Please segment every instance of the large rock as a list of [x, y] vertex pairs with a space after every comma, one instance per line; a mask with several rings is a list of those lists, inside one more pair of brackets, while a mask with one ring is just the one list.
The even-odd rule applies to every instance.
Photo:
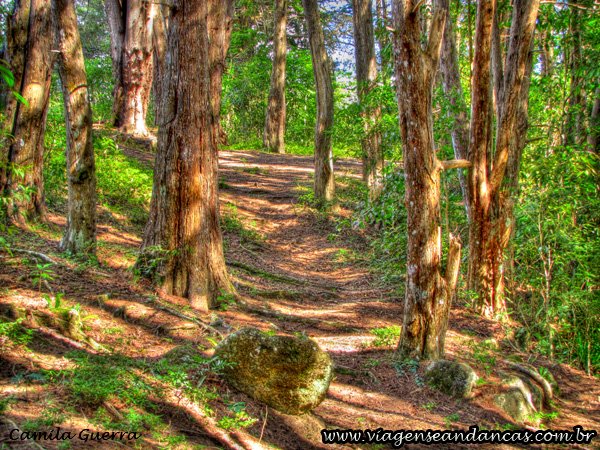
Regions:
[[451, 396], [461, 398], [466, 398], [470, 396], [477, 381], [478, 377], [472, 368], [466, 364], [447, 360], [435, 360], [426, 369], [424, 378], [427, 384]]
[[286, 414], [300, 414], [312, 410], [324, 399], [333, 375], [333, 367], [329, 355], [321, 350], [315, 342], [305, 337], [272, 336], [253, 328], [244, 328], [228, 336], [215, 350], [215, 356], [233, 365], [224, 369], [224, 376], [229, 383], [246, 394]]

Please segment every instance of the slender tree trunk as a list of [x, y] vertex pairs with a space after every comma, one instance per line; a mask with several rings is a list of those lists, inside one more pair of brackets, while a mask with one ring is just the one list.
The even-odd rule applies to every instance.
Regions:
[[[505, 66], [501, 72], [497, 66], [494, 78], [497, 95], [497, 127], [495, 153], [491, 153], [491, 112], [492, 106], [491, 85], [492, 77], [491, 73], [492, 31], [495, 9], [495, 0], [479, 2], [477, 23], [472, 95], [471, 139], [469, 151], [469, 157], [472, 164], [469, 181], [470, 188], [472, 220], [469, 235], [469, 289], [478, 293], [478, 307], [487, 316], [493, 317], [506, 311], [504, 294], [505, 272], [504, 255], [512, 231], [512, 200], [526, 129], [526, 107], [523, 121], [523, 109], [527, 101], [528, 84], [527, 76], [531, 63], [530, 51], [540, 0], [515, 0], [509, 42]], [[502, 57], [497, 54], [496, 61], [502, 61]]]
[[309, 39], [316, 87], [317, 107], [317, 117], [315, 129], [315, 167], [314, 194], [316, 202], [327, 202], [333, 200], [335, 192], [335, 185], [333, 169], [333, 161], [331, 137], [331, 131], [333, 124], [333, 94], [331, 62], [326, 52], [323, 32], [319, 13], [317, 0], [303, 0], [303, 4]]
[[110, 37], [111, 47], [111, 54], [114, 84], [113, 93], [113, 125], [120, 126], [121, 120], [120, 116], [121, 112], [121, 106], [123, 102], [123, 47], [126, 29], [126, 15], [124, 10], [122, 9], [120, 0], [105, 0], [104, 4], [106, 13]]
[[364, 136], [361, 141], [363, 168], [363, 180], [368, 186], [370, 198], [374, 199], [381, 193], [384, 161], [383, 150], [381, 143], [381, 133], [377, 130], [381, 116], [381, 108], [368, 96], [376, 86], [377, 80], [377, 65], [375, 53], [375, 44], [373, 28], [372, 5], [371, 0], [352, 0], [355, 47], [356, 70], [358, 97], [361, 105], [364, 131]]
[[[22, 86], [26, 55], [24, 50], [27, 46], [30, 17], [30, 1], [26, 1], [20, 0], [15, 3], [12, 14], [7, 19], [7, 23], [6, 38], [7, 42], [4, 51], [4, 58], [14, 77], [14, 89], [19, 92]], [[3, 133], [5, 137], [0, 148], [0, 193], [4, 193], [7, 183], [7, 178], [9, 174], [9, 150], [11, 142], [10, 139], [14, 122], [18, 107], [22, 107], [15, 96], [9, 91], [6, 98], [5, 120], [3, 124]]]
[[12, 104], [9, 108], [8, 126], [13, 139], [6, 155], [6, 165], [1, 190], [10, 200], [7, 213], [12, 220], [21, 222], [26, 218], [43, 218], [46, 210], [44, 201], [43, 178], [43, 166], [44, 136], [50, 91], [51, 73], [54, 55], [51, 51], [53, 31], [50, 0], [24, 0], [16, 2], [9, 39], [9, 59], [19, 85], [15, 87], [28, 103], [24, 104], [11, 99]]
[[273, 36], [273, 61], [270, 86], [263, 140], [264, 145], [268, 151], [279, 153], [285, 153], [285, 142], [286, 107], [285, 92], [286, 66], [287, 40], [286, 36], [287, 20], [287, 0], [275, 0], [275, 28]]
[[135, 136], [146, 136], [148, 133], [145, 122], [152, 84], [152, 54], [153, 22], [154, 10], [157, 6], [153, 3], [140, 0], [132, 0], [122, 3], [118, 0], [106, 0], [105, 4], [111, 39], [111, 52], [113, 59], [113, 73], [115, 80], [113, 112], [115, 116], [114, 125], [119, 128], [121, 132]]
[[451, 237], [451, 248], [445, 277], [441, 274], [440, 175], [443, 166], [436, 156], [433, 135], [432, 110], [432, 93], [444, 31], [445, 13], [440, 7], [435, 7], [426, 49], [421, 46], [421, 15], [416, 2], [397, 0], [393, 4], [394, 26], [396, 30], [394, 37], [395, 68], [401, 132], [403, 141], [407, 218], [407, 229], [411, 230], [408, 236], [407, 253], [407, 272], [403, 327], [398, 348], [399, 355], [404, 358], [429, 359], [441, 358], [444, 353], [444, 341], [450, 305], [454, 291], [460, 258], [460, 242]]
[[155, 15], [153, 23], [152, 37], [153, 43], [153, 87], [152, 85], [154, 99], [155, 115], [155, 125], [159, 123], [158, 117], [164, 89], [163, 85], [165, 77], [165, 73], [167, 44], [167, 18], [168, 8], [161, 6], [156, 6]]
[[211, 89], [212, 125], [214, 129], [213, 137], [215, 140], [216, 149], [222, 143], [226, 143], [227, 139], [226, 135], [221, 125], [220, 117], [222, 85], [222, 80], [225, 69], [226, 56], [229, 48], [233, 22], [234, 4], [233, 0], [208, 0], [208, 13], [209, 41], [210, 77]]
[[382, 82], [387, 83], [392, 71], [390, 53], [388, 47], [390, 43], [389, 34], [386, 27], [388, 26], [389, 22], [386, 0], [376, 0], [377, 28], [377, 42], [380, 51], [381, 67], [381, 72], [384, 76]]
[[569, 33], [572, 44], [567, 59], [567, 63], [570, 80], [569, 96], [568, 103], [564, 136], [564, 145], [572, 146], [582, 144], [585, 139], [585, 119], [586, 104], [584, 82], [580, 69], [583, 60], [581, 38], [581, 11], [576, 7], [570, 6], [570, 10], [571, 17], [569, 25]]
[[58, 67], [61, 80], [65, 109], [67, 140], [66, 159], [67, 165], [68, 201], [67, 226], [60, 246], [62, 250], [74, 253], [95, 253], [96, 239], [96, 180], [94, 154], [92, 139], [92, 113], [89, 100], [84, 60], [73, 0], [54, 0], [54, 8], [58, 54]]
[[220, 98], [220, 87], [212, 76], [219, 72], [214, 64], [218, 62], [217, 54], [226, 56], [217, 36], [221, 35], [218, 24], [227, 22], [221, 19], [231, 10], [227, 2], [217, 1], [201, 2], [190, 0], [176, 0], [169, 23], [168, 52], [164, 100], [161, 105], [158, 143], [150, 217], [144, 233], [142, 252], [137, 265], [142, 274], [152, 277], [167, 293], [188, 298], [193, 308], [208, 311], [222, 292], [232, 292], [225, 265], [219, 221], [218, 182], [218, 151], [216, 146], [213, 99]]
[[[451, 135], [455, 159], [468, 160], [469, 134], [468, 108], [464, 99], [460, 76], [460, 70], [458, 56], [456, 46], [456, 39], [453, 29], [452, 21], [447, 20], [445, 26], [440, 63], [441, 76], [444, 92], [450, 104], [449, 117], [452, 121]], [[464, 171], [459, 171], [458, 176], [467, 215], [470, 221], [470, 204], [468, 184]], [[439, 7], [445, 10], [447, 17], [450, 17], [449, 4], [449, 0], [435, 0]]]

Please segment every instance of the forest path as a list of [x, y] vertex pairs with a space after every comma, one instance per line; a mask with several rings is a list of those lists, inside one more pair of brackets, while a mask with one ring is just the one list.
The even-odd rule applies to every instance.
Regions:
[[[380, 285], [366, 267], [364, 257], [368, 250], [363, 235], [348, 228], [351, 211], [340, 205], [334, 215], [324, 214], [302, 203], [302, 198], [312, 198], [312, 157], [277, 155], [254, 152], [220, 152], [222, 214], [227, 238], [227, 260], [232, 263], [240, 291], [259, 300], [248, 303], [258, 310], [262, 308], [272, 317], [280, 316], [282, 330], [289, 332], [306, 330], [307, 323], [312, 334], [326, 350], [335, 352], [356, 351], [356, 338], [348, 336], [344, 341], [343, 331], [362, 332], [369, 341], [369, 329], [390, 325], [389, 320], [396, 324], [401, 316], [401, 300], [391, 290]], [[351, 187], [359, 178], [360, 166], [355, 160], [337, 161], [336, 168], [340, 176], [338, 190]], [[239, 219], [249, 233], [230, 233], [228, 225], [232, 219]], [[249, 268], [256, 268], [267, 273], [253, 272]], [[276, 298], [269, 302], [264, 301], [266, 296]]]

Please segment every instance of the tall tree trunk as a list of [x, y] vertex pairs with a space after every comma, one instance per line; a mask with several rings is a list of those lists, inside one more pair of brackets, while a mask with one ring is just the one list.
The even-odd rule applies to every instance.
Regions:
[[[460, 70], [456, 44], [456, 39], [453, 29], [452, 21], [447, 19], [445, 27], [440, 64], [441, 76], [444, 92], [450, 104], [449, 117], [452, 121], [451, 135], [455, 159], [468, 160], [469, 134], [468, 108], [464, 99], [460, 76]], [[468, 219], [470, 217], [470, 205], [468, 184], [465, 174], [460, 170], [458, 175], [466, 211]], [[435, 0], [439, 7], [446, 11], [446, 16], [450, 18], [449, 4], [449, 0]]]
[[287, 0], [275, 0], [275, 28], [273, 36], [273, 61], [270, 86], [263, 140], [263, 144], [268, 151], [279, 153], [285, 153], [285, 142], [286, 109], [285, 90], [286, 68], [287, 38], [286, 39], [287, 18]]
[[47, 0], [22, 0], [16, 2], [9, 39], [8, 55], [12, 70], [20, 84], [15, 86], [27, 103], [18, 102], [12, 97], [9, 108], [8, 127], [12, 136], [12, 140], [5, 158], [6, 164], [1, 190], [10, 200], [7, 213], [12, 220], [21, 222], [26, 218], [43, 218], [46, 210], [44, 201], [43, 178], [43, 166], [44, 136], [49, 99], [52, 67], [54, 55], [51, 51], [53, 30], [51, 12], [51, 2]]
[[[22, 86], [26, 55], [24, 50], [27, 46], [30, 17], [30, 1], [21, 1], [15, 2], [12, 13], [7, 19], [7, 23], [6, 38], [7, 42], [3, 54], [8, 66], [14, 77], [14, 90], [20, 92]], [[0, 145], [0, 193], [4, 193], [7, 182], [8, 172], [9, 167], [8, 162], [11, 135], [16, 113], [18, 107], [22, 107], [16, 97], [9, 91], [6, 98], [5, 120], [3, 124], [3, 134], [9, 138]]]
[[67, 140], [66, 159], [67, 165], [68, 201], [67, 226], [60, 246], [63, 251], [94, 254], [96, 243], [96, 180], [94, 154], [92, 139], [92, 113], [89, 100], [84, 60], [73, 0], [54, 0], [54, 8], [58, 54], [58, 67], [61, 80], [65, 109]]
[[[569, 35], [572, 42], [567, 58], [567, 66], [570, 79], [569, 95], [563, 143], [570, 146], [582, 144], [585, 140], [585, 120], [586, 104], [584, 82], [581, 72], [581, 66], [583, 60], [581, 38], [581, 12], [577, 7], [571, 6], [570, 11]], [[574, 3], [569, 0], [569, 4]]]
[[126, 28], [126, 15], [125, 11], [121, 6], [121, 0], [105, 0], [104, 4], [110, 36], [112, 65], [114, 82], [113, 95], [113, 107], [112, 111], [113, 117], [113, 125], [120, 126], [121, 120], [120, 116], [123, 102], [123, 50]]
[[317, 0], [303, 0], [303, 4], [309, 39], [316, 87], [317, 109], [317, 117], [315, 129], [315, 157], [314, 194], [316, 202], [327, 202], [333, 200], [335, 192], [331, 135], [331, 131], [333, 124], [333, 94], [331, 62], [326, 51], [323, 32], [319, 13]]
[[114, 124], [121, 132], [135, 136], [146, 136], [148, 132], [146, 126], [146, 114], [152, 86], [152, 36], [154, 10], [157, 6], [153, 3], [140, 0], [130, 0], [122, 3], [118, 0], [106, 0], [105, 4], [111, 39], [111, 52], [113, 59], [113, 73], [115, 80], [113, 112], [115, 116]]
[[[527, 75], [531, 62], [530, 51], [540, 0], [518, 0], [514, 2], [511, 28], [505, 66], [501, 73], [496, 66], [495, 83], [498, 101], [496, 111], [498, 115], [495, 152], [491, 153], [491, 111], [492, 107], [490, 58], [492, 50], [492, 29], [495, 11], [495, 0], [479, 2], [478, 11], [472, 93], [471, 137], [469, 157], [472, 164], [469, 181], [470, 188], [472, 220], [469, 232], [469, 289], [478, 293], [478, 306], [485, 315], [493, 317], [506, 311], [504, 292], [505, 273], [504, 256], [512, 230], [511, 217], [513, 192], [518, 171], [526, 127], [526, 117], [523, 122], [523, 108], [527, 101], [528, 84]], [[501, 61], [503, 57], [496, 55], [497, 61]], [[519, 132], [517, 126], [523, 127]]]
[[441, 358], [444, 353], [444, 339], [447, 326], [449, 309], [455, 286], [460, 258], [460, 242], [451, 237], [451, 249], [445, 278], [441, 272], [440, 175], [443, 165], [437, 158], [434, 144], [432, 116], [432, 93], [444, 30], [445, 12], [437, 6], [434, 11], [426, 49], [421, 47], [421, 16], [419, 5], [412, 1], [395, 0], [393, 4], [395, 69], [401, 131], [404, 151], [405, 190], [405, 202], [407, 210], [407, 229], [412, 231], [408, 234], [407, 255], [407, 272], [403, 327], [398, 348], [399, 355], [404, 358], [429, 359]]
[[211, 95], [211, 104], [213, 120], [212, 125], [214, 129], [213, 137], [217, 148], [220, 143], [225, 143], [227, 138], [221, 124], [220, 119], [222, 84], [222, 80], [225, 69], [226, 56], [229, 48], [233, 22], [234, 4], [233, 0], [208, 0], [208, 14], [209, 40], [210, 44], [209, 48]]
[[188, 298], [192, 307], [201, 310], [208, 310], [222, 292], [232, 292], [225, 265], [219, 221], [218, 184], [218, 151], [216, 147], [213, 100], [220, 97], [220, 90], [211, 74], [215, 74], [216, 55], [225, 56], [223, 48], [210, 48], [223, 44], [217, 39], [210, 39], [219, 35], [216, 29], [210, 29], [211, 24], [226, 23], [218, 17], [224, 17], [230, 9], [228, 3], [220, 1], [200, 2], [192, 0], [176, 0], [169, 23], [168, 52], [164, 100], [161, 105], [158, 143], [150, 217], [145, 229], [141, 255], [137, 264], [142, 274], [152, 277], [167, 293]]
[[167, 20], [168, 8], [161, 6], [156, 6], [155, 15], [153, 22], [152, 38], [153, 42], [153, 84], [152, 86], [154, 99], [155, 119], [155, 125], [159, 123], [158, 117], [160, 109], [160, 104], [164, 91], [163, 87], [165, 76], [166, 65], [167, 37]]
[[372, 7], [371, 0], [352, 0], [353, 14], [357, 87], [359, 101], [361, 105], [364, 131], [364, 136], [361, 141], [363, 168], [363, 180], [368, 186], [370, 198], [374, 199], [381, 193], [384, 161], [383, 151], [381, 140], [381, 133], [377, 130], [381, 116], [381, 108], [368, 96], [376, 86], [377, 80], [377, 64], [375, 54], [375, 44], [373, 28]]

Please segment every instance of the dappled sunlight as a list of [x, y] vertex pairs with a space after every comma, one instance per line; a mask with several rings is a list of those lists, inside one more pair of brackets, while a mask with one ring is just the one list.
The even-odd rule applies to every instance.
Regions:
[[313, 337], [313, 338], [323, 350], [330, 352], [341, 353], [353, 353], [363, 348], [370, 346], [376, 338], [372, 335], [339, 335], [337, 336]]

